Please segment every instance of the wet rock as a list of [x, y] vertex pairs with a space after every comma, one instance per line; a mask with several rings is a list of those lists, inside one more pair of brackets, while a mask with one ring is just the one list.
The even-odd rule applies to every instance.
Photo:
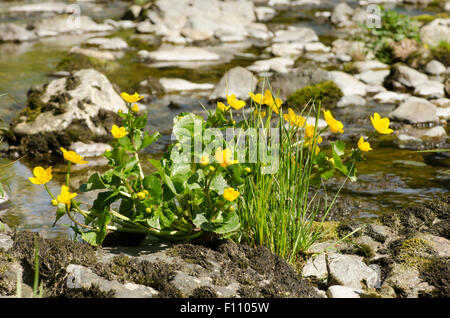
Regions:
[[161, 61], [210, 61], [219, 60], [220, 56], [216, 54], [200, 48], [192, 47], [180, 47], [165, 50], [167, 49], [162, 49], [155, 51], [150, 52], [145, 50], [138, 51], [138, 56], [142, 59], [146, 60]]
[[447, 136], [445, 129], [441, 126], [437, 126], [425, 131], [422, 135], [423, 137], [434, 138], [441, 138]]
[[329, 273], [328, 284], [330, 286], [335, 284], [354, 288], [358, 289], [362, 288], [365, 283], [370, 289], [376, 285], [378, 277], [376, 272], [361, 261], [361, 258], [354, 255], [345, 255], [334, 253], [327, 253], [327, 264]]
[[324, 45], [323, 43], [319, 42], [312, 42], [308, 43], [305, 43], [304, 48], [305, 51], [308, 52], [319, 52], [326, 53], [331, 51], [331, 48]]
[[390, 103], [397, 104], [403, 101], [409, 95], [388, 91], [384, 91], [386, 92], [381, 92], [372, 97], [374, 98], [373, 99], [381, 103]]
[[138, 5], [131, 5], [126, 11], [122, 17], [122, 20], [130, 20], [134, 21], [134, 20], [138, 19], [142, 11], [142, 7]]
[[338, 107], [357, 106], [364, 106], [366, 105], [366, 101], [363, 97], [356, 95], [347, 95], [345, 96], [344, 96], [338, 101], [337, 106]]
[[417, 298], [419, 295], [419, 293], [429, 293], [433, 291], [433, 287], [428, 284], [420, 279], [420, 274], [418, 270], [414, 268], [408, 267], [401, 264], [394, 263], [391, 270], [390, 276], [385, 280], [385, 284], [392, 286], [396, 292], [397, 296], [408, 298]]
[[281, 57], [288, 57], [292, 58], [300, 56], [303, 52], [305, 47], [305, 43], [274, 43], [270, 48], [271, 53], [276, 56]]
[[226, 99], [226, 95], [235, 94], [238, 99], [248, 100], [250, 92], [254, 92], [257, 84], [257, 79], [251, 72], [244, 68], [240, 67], [236, 67], [231, 69], [224, 75], [216, 86], [210, 98], [214, 100], [214, 99], [221, 98]]
[[21, 42], [35, 40], [39, 37], [33, 32], [28, 30], [26, 25], [10, 23], [2, 23], [0, 26], [0, 42]]
[[397, 108], [387, 115], [394, 120], [400, 121], [404, 121], [410, 123], [416, 123], [437, 122], [439, 119], [437, 115], [436, 107], [425, 99], [416, 97], [409, 97]]
[[355, 95], [366, 96], [366, 85], [354, 77], [346, 73], [338, 71], [330, 71], [330, 77], [341, 90], [344, 95]]
[[116, 58], [114, 54], [108, 51], [100, 51], [95, 49], [83, 48], [76, 46], [77, 47], [72, 47], [69, 52], [71, 54], [79, 54], [87, 57], [91, 57], [95, 59], [102, 60], [110, 61], [114, 61]]
[[425, 72], [432, 75], [439, 75], [444, 73], [445, 71], [446, 73], [446, 68], [443, 64], [436, 60], [431, 60], [433, 61], [428, 62], [425, 67]]
[[9, 203], [9, 197], [8, 195], [4, 190], [3, 193], [0, 193], [0, 211], [8, 207]]
[[108, 149], [111, 150], [112, 148], [109, 144], [101, 143], [85, 143], [78, 141], [72, 144], [71, 143], [70, 148], [78, 154], [84, 157], [95, 157], [102, 156]]
[[110, 25], [97, 23], [91, 18], [87, 16], [80, 16], [79, 24], [75, 25], [68, 20], [67, 16], [61, 15], [42, 19], [32, 23], [34, 33], [35, 32], [39, 37], [51, 36], [55, 36], [64, 33], [73, 33], [78, 34], [92, 32], [103, 32], [110, 31], [114, 30], [114, 27]]
[[360, 73], [366, 72], [367, 71], [380, 70], [384, 70], [389, 69], [389, 65], [383, 63], [377, 60], [367, 60], [365, 61], [357, 61], [353, 63], [353, 67]]
[[79, 265], [70, 264], [66, 269], [68, 276], [66, 282], [66, 287], [69, 289], [83, 289], [87, 290], [93, 286], [91, 285], [97, 285], [100, 291], [107, 293], [114, 293], [114, 297], [119, 298], [151, 298], [157, 296], [158, 292], [151, 287], [130, 283], [122, 284], [115, 280], [111, 281], [98, 276], [89, 268]]
[[[278, 57], [280, 58], [274, 58], [266, 60], [261, 60], [257, 61], [253, 64], [246, 68], [249, 70], [256, 73], [261, 73], [269, 71], [272, 69], [283, 70], [281, 73], [285, 73], [284, 72], [285, 69], [287, 72], [287, 67], [290, 67], [294, 65], [294, 61], [291, 59]], [[276, 67], [280, 64], [279, 68]]]
[[21, 150], [35, 155], [56, 150], [59, 154], [59, 146], [67, 147], [73, 142], [77, 141], [88, 142], [92, 141], [99, 142], [109, 141], [111, 136], [109, 131], [113, 123], [120, 124], [120, 119], [116, 113], [120, 109], [125, 112], [127, 111], [124, 101], [115, 91], [106, 77], [102, 74], [92, 69], [76, 71], [69, 77], [54, 80], [44, 86], [29, 91], [27, 106], [23, 111], [11, 124], [16, 139], [14, 142], [20, 144]]
[[89, 39], [86, 41], [84, 43], [90, 46], [94, 46], [104, 50], [124, 50], [128, 48], [128, 46], [127, 42], [122, 39], [118, 37], [113, 37], [115, 38], [93, 38]]
[[369, 236], [375, 240], [381, 243], [385, 243], [388, 239], [393, 237], [393, 234], [389, 227], [383, 225], [375, 224], [371, 223], [373, 224], [368, 224], [365, 228], [364, 232]]
[[436, 81], [434, 81], [428, 80], [416, 86], [414, 90], [414, 94], [415, 94], [422, 97], [431, 98], [439, 98], [444, 97], [444, 86], [443, 84]]
[[332, 52], [336, 54], [345, 54], [352, 57], [358, 54], [359, 54], [365, 50], [364, 46], [364, 42], [360, 41], [349, 41], [341, 39], [338, 39], [332, 42]]
[[313, 29], [305, 27], [290, 27], [286, 30], [282, 30], [276, 31], [273, 40], [274, 43], [301, 43], [316, 42], [320, 40], [317, 35]]
[[446, 239], [447, 238], [437, 236], [430, 234], [426, 234], [420, 233], [417, 237], [426, 241], [430, 244], [439, 257], [450, 257], [450, 240]]
[[165, 92], [168, 93], [180, 91], [183, 92], [187, 91], [210, 90], [214, 89], [214, 85], [213, 84], [205, 83], [195, 83], [187, 81], [183, 79], [173, 78], [160, 78], [159, 81], [161, 84]]
[[386, 77], [389, 75], [390, 71], [388, 70], [368, 70], [356, 75], [355, 74], [355, 78], [369, 85], [382, 85]]
[[450, 19], [441, 19], [439, 18], [434, 20], [420, 29], [420, 35], [423, 42], [427, 44], [431, 47], [435, 47], [439, 45], [439, 43], [444, 41], [450, 44]]
[[354, 13], [355, 12], [353, 8], [352, 8], [344, 2], [336, 5], [333, 10], [331, 16], [331, 23], [341, 28], [346, 27], [352, 26], [353, 24], [351, 21], [351, 17]]
[[326, 294], [329, 298], [361, 298], [361, 295], [364, 295], [364, 293], [361, 289], [357, 289], [344, 286], [336, 285], [332, 285], [334, 286], [331, 286], [327, 289]]

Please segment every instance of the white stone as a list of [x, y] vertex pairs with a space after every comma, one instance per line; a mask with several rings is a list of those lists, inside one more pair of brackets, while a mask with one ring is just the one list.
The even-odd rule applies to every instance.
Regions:
[[341, 285], [358, 289], [362, 288], [362, 283], [366, 284], [370, 288], [374, 287], [377, 283], [378, 277], [377, 273], [363, 262], [360, 257], [353, 255], [346, 255], [335, 253], [327, 253], [327, 265], [329, 274], [328, 283]]
[[138, 51], [138, 56], [145, 59], [150, 59], [156, 61], [208, 61], [217, 60], [221, 59], [219, 55], [200, 48], [192, 47], [181, 47], [179, 48], [167, 49], [163, 49], [155, 51], [149, 52], [144, 50]]
[[437, 110], [436, 107], [431, 103], [425, 99], [416, 97], [409, 97], [397, 108], [388, 115], [392, 119], [400, 121], [405, 121], [411, 123], [438, 122]]
[[339, 71], [330, 71], [330, 77], [334, 82], [341, 90], [344, 95], [355, 95], [366, 96], [366, 85], [352, 76], [346, 73]]
[[96, 49], [82, 48], [75, 46], [70, 49], [69, 53], [74, 54], [80, 54], [86, 56], [91, 57], [102, 60], [114, 61], [116, 59], [113, 53], [112, 53], [108, 51], [100, 51]]
[[366, 61], [358, 61], [353, 63], [353, 67], [355, 67], [359, 73], [361, 73], [372, 70], [384, 70], [389, 69], [389, 65], [383, 63], [377, 60], [368, 60]]
[[238, 99], [248, 100], [250, 92], [254, 92], [257, 84], [257, 79], [251, 72], [246, 69], [242, 67], [236, 67], [231, 69], [224, 75], [216, 86], [210, 98], [210, 99], [225, 98], [228, 93], [228, 95], [235, 94]]
[[325, 252], [321, 254], [310, 258], [305, 265], [302, 270], [302, 277], [307, 278], [309, 278], [318, 281], [325, 281], [328, 275]]
[[313, 42], [309, 43], [305, 43], [304, 50], [308, 52], [330, 52], [331, 50], [331, 48], [324, 45], [323, 43], [319, 42]]
[[109, 144], [99, 143], [91, 143], [89, 144], [78, 141], [70, 145], [70, 149], [74, 151], [78, 154], [84, 157], [95, 157], [103, 155], [105, 151], [113, 149], [112, 148]]
[[443, 64], [436, 60], [432, 60], [425, 66], [425, 70], [428, 74], [435, 75], [439, 75], [445, 72], [446, 72], [446, 68]]
[[392, 103], [396, 104], [403, 101], [407, 95], [394, 92], [390, 91], [384, 91], [386, 92], [381, 92], [372, 97], [374, 98], [373, 99], [381, 103]]
[[422, 41], [432, 47], [438, 46], [440, 42], [446, 41], [444, 42], [450, 43], [450, 19], [434, 19], [434, 20], [420, 29], [420, 34]]
[[356, 78], [369, 85], [382, 85], [384, 81], [385, 78], [389, 75], [390, 71], [388, 70], [368, 70], [354, 76]]
[[333, 285], [328, 288], [326, 294], [329, 298], [361, 298], [361, 297], [364, 293], [362, 290], [343, 286], [337, 285]]
[[422, 97], [433, 98], [439, 98], [444, 97], [444, 86], [443, 84], [436, 81], [433, 81], [429, 80], [420, 84], [415, 87], [414, 94], [415, 94]]
[[305, 27], [292, 27], [288, 29], [276, 31], [273, 41], [275, 43], [290, 43], [294, 42], [297, 43], [316, 42], [320, 40], [317, 35], [313, 29]]
[[396, 79], [397, 81], [407, 87], [414, 88], [419, 85], [427, 81], [428, 81], [428, 77], [424, 74], [417, 71], [405, 65], [398, 65], [396, 68], [399, 73], [398, 75], [400, 75]]
[[295, 57], [300, 56], [303, 52], [305, 47], [305, 43], [274, 43], [271, 47], [270, 49], [272, 54], [276, 56], [285, 57]]
[[255, 7], [255, 13], [258, 21], [263, 21], [263, 22], [267, 21], [271, 19], [276, 15], [276, 11], [273, 8], [269, 7], [265, 7], [259, 6], [261, 7]]
[[364, 106], [366, 105], [366, 101], [363, 97], [356, 95], [345, 95], [338, 101], [337, 106], [338, 107], [357, 106]]
[[441, 138], [447, 135], [445, 130], [444, 127], [440, 126], [437, 126], [427, 130], [422, 136], [424, 137], [433, 138]]
[[124, 50], [128, 48], [128, 46], [127, 42], [120, 38], [116, 37], [112, 38], [91, 38], [84, 42], [86, 44], [99, 47], [100, 48], [106, 50]]
[[206, 90], [210, 90], [214, 89], [214, 85], [212, 84], [206, 83], [202, 83], [202, 84], [190, 82], [186, 80], [178, 78], [160, 78], [160, 82], [164, 89], [167, 93], [179, 91], [185, 91]]
[[437, 116], [440, 118], [446, 119], [450, 119], [450, 107], [442, 108], [443, 107], [438, 107], [437, 110]]
[[261, 60], [257, 61], [253, 64], [247, 67], [247, 69], [253, 72], [259, 73], [264, 72], [266, 72], [270, 70], [274, 64], [280, 64], [284, 66], [285, 67], [289, 67], [294, 65], [294, 61], [292, 59], [283, 57], [276, 57], [278, 58], [274, 58], [266, 60]]

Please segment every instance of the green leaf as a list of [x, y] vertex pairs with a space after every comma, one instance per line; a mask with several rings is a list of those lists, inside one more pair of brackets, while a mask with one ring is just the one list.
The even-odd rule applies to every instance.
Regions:
[[94, 174], [90, 176], [87, 183], [80, 186], [79, 190], [83, 192], [92, 191], [90, 190], [104, 189], [109, 187], [108, 185], [104, 184], [101, 178], [98, 173], [94, 173]]
[[108, 209], [104, 209], [102, 214], [98, 217], [98, 224], [99, 230], [96, 237], [96, 241], [97, 247], [99, 244], [100, 246], [103, 241], [106, 235], [107, 231], [107, 226], [110, 222], [112, 217]]
[[54, 222], [52, 226], [53, 227], [54, 227], [59, 219], [65, 214], [66, 214], [66, 205], [62, 203], [58, 203], [56, 214], [56, 217]]
[[159, 136], [161, 136], [159, 132], [155, 132], [154, 134], [150, 136], [148, 133], [149, 132], [145, 132], [144, 138], [142, 142], [142, 144], [139, 149], [139, 150], [144, 149], [153, 143], [161, 137]]
[[127, 136], [126, 136], [119, 138], [117, 142], [123, 149], [130, 152], [134, 152], [134, 149], [132, 144], [130, 140]]
[[228, 185], [226, 181], [220, 173], [216, 173], [216, 174], [211, 181], [210, 185], [210, 189], [215, 191], [219, 194], [222, 195], [225, 189], [228, 188]]
[[342, 141], [336, 141], [338, 142], [333, 142], [332, 145], [333, 153], [335, 153], [340, 157], [345, 154], [345, 148], [346, 146], [344, 142]]
[[196, 214], [193, 221], [194, 224], [204, 230], [217, 233], [218, 234], [222, 234], [229, 233], [238, 229], [239, 229], [240, 225], [239, 219], [238, 215], [234, 212], [228, 212], [223, 215], [218, 221], [211, 221], [206, 218], [204, 214], [200, 213]]
[[147, 122], [147, 116], [145, 115], [140, 116], [136, 117], [131, 127], [139, 130], [143, 129], [146, 126]]
[[155, 210], [151, 212], [149, 217], [147, 217], [146, 221], [148, 225], [149, 226], [156, 229], [161, 229], [170, 227], [174, 219], [174, 214], [170, 208], [160, 206]]
[[97, 239], [97, 232], [95, 231], [90, 231], [86, 232], [82, 232], [81, 235], [82, 239], [90, 244], [94, 246], [98, 246]]

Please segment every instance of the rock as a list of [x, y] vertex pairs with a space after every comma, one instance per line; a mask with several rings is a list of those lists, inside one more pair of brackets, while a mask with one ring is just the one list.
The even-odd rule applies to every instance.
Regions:
[[138, 56], [142, 59], [147, 59], [155, 61], [210, 61], [219, 60], [220, 56], [216, 54], [200, 48], [192, 47], [180, 47], [165, 50], [165, 49], [149, 52], [144, 50], [138, 51]]
[[11, 230], [9, 226], [7, 224], [3, 223], [0, 220], [0, 233], [3, 232], [10, 232]]
[[328, 273], [325, 252], [314, 257], [309, 258], [302, 270], [301, 274], [303, 278], [308, 278], [316, 282], [326, 282], [327, 276], [328, 278]]
[[431, 98], [439, 98], [444, 97], [444, 84], [434, 81], [429, 80], [427, 81], [422, 83], [416, 86], [414, 90], [414, 94], [422, 97]]
[[364, 230], [364, 233], [380, 243], [385, 243], [388, 239], [393, 237], [393, 234], [389, 227], [383, 225], [375, 224], [371, 223], [366, 226]]
[[[306, 86], [321, 83], [329, 80], [329, 76], [328, 72], [322, 69], [318, 68], [311, 63], [306, 63], [292, 70], [287, 73], [283, 73], [275, 74], [271, 77], [270, 82], [271, 87], [274, 91], [279, 92], [279, 98], [285, 99], [294, 93], [298, 90]], [[267, 83], [260, 82], [256, 91], [261, 92], [262, 90], [267, 88]]]
[[183, 79], [173, 78], [160, 78], [160, 82], [162, 86], [166, 93], [169, 93], [179, 91], [187, 91], [206, 90], [210, 90], [214, 89], [214, 85], [212, 84], [206, 83], [202, 83], [202, 84], [190, 82]]
[[159, 293], [151, 287], [130, 283], [122, 284], [117, 281], [109, 281], [93, 273], [92, 270], [83, 266], [71, 264], [66, 269], [68, 276], [66, 282], [66, 287], [70, 289], [77, 289], [81, 288], [88, 289], [94, 284], [98, 286], [101, 291], [106, 292], [115, 291], [114, 297], [119, 298], [151, 298], [157, 296]]
[[450, 44], [450, 19], [441, 19], [439, 18], [434, 20], [420, 29], [420, 36], [423, 42], [427, 44], [431, 47], [435, 47], [439, 45], [439, 43], [444, 41]]
[[444, 108], [437, 107], [437, 114], [439, 118], [448, 119], [450, 119], [450, 107]]
[[450, 257], [450, 240], [446, 239], [446, 238], [433, 235], [420, 233], [417, 237], [423, 239], [430, 243], [433, 248], [437, 253], [439, 257]]
[[326, 53], [331, 51], [331, 48], [324, 45], [323, 43], [319, 42], [313, 42], [309, 43], [305, 43], [304, 48], [305, 51], [308, 52], [322, 52]]
[[0, 26], [0, 42], [21, 42], [35, 40], [39, 37], [33, 32], [27, 30], [26, 25], [10, 23], [2, 23]]
[[231, 69], [224, 75], [216, 86], [210, 98], [213, 100], [219, 98], [226, 98], [226, 94], [227, 95], [235, 94], [238, 99], [248, 100], [250, 92], [254, 92], [257, 84], [257, 79], [251, 72], [244, 68], [240, 67], [236, 67]]
[[444, 85], [445, 93], [447, 97], [450, 97], [450, 78], [449, 78], [445, 81]]
[[14, 243], [10, 236], [9, 236], [5, 234], [0, 233], [0, 250], [8, 251], [13, 245]]
[[300, 56], [303, 52], [305, 47], [305, 43], [274, 43], [270, 48], [271, 53], [276, 56], [281, 57], [289, 57], [294, 58]]
[[439, 119], [437, 115], [436, 107], [425, 99], [416, 97], [409, 97], [397, 108], [388, 115], [391, 119], [399, 121], [404, 121], [410, 123], [416, 123], [435, 122]]
[[450, 99], [446, 98], [438, 98], [440, 99], [436, 99], [429, 101], [431, 102], [436, 106], [439, 108], [446, 108], [450, 107]]
[[441, 138], [447, 136], [446, 131], [443, 126], [436, 126], [425, 131], [422, 135], [422, 137], [435, 138]]
[[363, 287], [362, 283], [367, 284], [368, 288], [372, 288], [377, 284], [378, 276], [376, 272], [361, 261], [361, 258], [354, 255], [345, 255], [334, 253], [327, 253], [327, 263], [329, 274], [328, 281], [328, 285], [332, 285], [335, 284], [358, 289]]
[[422, 281], [419, 277], [420, 275], [418, 270], [413, 268], [407, 267], [401, 264], [395, 263], [391, 267], [391, 271], [389, 277], [386, 279], [384, 284], [387, 284], [393, 287], [397, 295], [402, 297], [413, 298], [417, 298], [420, 292], [430, 292], [434, 288], [427, 283]]
[[330, 71], [330, 77], [341, 90], [344, 95], [355, 95], [366, 96], [366, 85], [352, 76], [346, 73], [339, 71]]
[[364, 43], [365, 42], [359, 41], [349, 41], [341, 39], [338, 39], [332, 42], [332, 52], [338, 55], [341, 54], [345, 54], [351, 56], [355, 56], [353, 55], [359, 54], [365, 50]]
[[364, 293], [361, 289], [357, 289], [344, 286], [334, 285], [332, 286], [331, 286], [327, 289], [326, 294], [329, 298], [361, 298], [361, 297]]
[[369, 71], [365, 71], [362, 73], [355, 75], [355, 78], [369, 85], [382, 85], [386, 77], [389, 75], [390, 71], [388, 70], [367, 70]]
[[376, 70], [384, 70], [389, 69], [389, 65], [383, 63], [377, 60], [367, 60], [365, 61], [358, 61], [353, 63], [353, 67], [360, 73]]
[[276, 31], [273, 40], [274, 43], [297, 43], [318, 42], [319, 38], [313, 29], [305, 27], [291, 27], [286, 30], [282, 30]]
[[272, 66], [279, 64], [285, 67], [289, 67], [294, 65], [294, 61], [292, 59], [288, 58], [278, 57], [279, 58], [274, 58], [266, 60], [261, 60], [257, 61], [253, 64], [247, 67], [247, 69], [253, 72], [258, 73], [266, 72], [272, 69]]
[[344, 2], [340, 2], [342, 3], [337, 4], [334, 8], [331, 15], [331, 23], [341, 28], [351, 26], [354, 24], [351, 21], [351, 17], [354, 13], [356, 11], [349, 6]]
[[83, 48], [75, 46], [70, 49], [69, 53], [72, 54], [78, 54], [86, 56], [95, 58], [96, 59], [110, 61], [114, 61], [116, 58], [114, 54], [108, 51], [100, 51], [96, 49]]
[[399, 103], [403, 101], [407, 95], [405, 94], [401, 94], [394, 92], [388, 91], [384, 91], [386, 92], [381, 92], [372, 97], [374, 98], [373, 99], [381, 103], [391, 103], [395, 104]]
[[255, 14], [258, 21], [265, 22], [270, 20], [276, 15], [276, 11], [273, 8], [269, 7], [265, 7], [259, 6], [261, 7], [255, 7], [254, 12], [255, 10]]
[[124, 50], [128, 48], [128, 46], [127, 42], [122, 39], [118, 37], [113, 37], [115, 38], [92, 38], [84, 42], [86, 44], [90, 46], [95, 46], [101, 48], [99, 49], [108, 50]]
[[60, 13], [58, 14], [65, 13], [69, 13], [70, 9], [68, 5], [64, 3], [54, 2], [43, 2], [45, 3], [23, 4], [19, 6], [15, 6], [9, 7], [7, 11], [12, 13], [16, 13], [18, 12], [30, 14], [32, 13], [45, 12]]
[[9, 203], [9, 197], [8, 195], [4, 190], [3, 193], [0, 193], [0, 211], [8, 207]]
[[99, 143], [89, 143], [89, 144], [78, 141], [72, 144], [71, 143], [70, 148], [78, 154], [84, 157], [95, 157], [102, 156], [108, 148], [110, 151], [112, 148], [109, 144]]
[[399, 134], [397, 137], [397, 141], [400, 149], [418, 149], [422, 144], [422, 140], [419, 138], [405, 134]]
[[142, 7], [138, 5], [131, 5], [127, 10], [122, 17], [122, 20], [130, 20], [134, 21], [134, 20], [138, 19], [142, 11]]
[[414, 69], [402, 64], [398, 63], [392, 66], [391, 72], [386, 80], [388, 83], [387, 87], [391, 86], [395, 83], [389, 83], [392, 82], [396, 82], [402, 85], [407, 88], [414, 88], [419, 85], [428, 81], [428, 77], [424, 74], [419, 72]]
[[66, 16], [60, 15], [62, 16], [56, 16], [39, 20], [33, 23], [34, 30], [39, 37], [50, 36], [55, 36], [64, 33], [73, 33], [78, 34], [92, 32], [105, 32], [114, 30], [113, 26], [106, 24], [101, 24], [97, 23], [91, 18], [87, 16], [79, 16], [79, 22], [75, 25], [68, 20]]
[[[30, 151], [30, 154], [58, 150], [60, 146], [66, 147], [70, 145], [65, 143], [78, 141], [87, 142], [103, 138], [105, 141], [111, 139], [110, 131], [112, 124], [119, 124], [121, 118], [116, 114], [119, 109], [126, 112], [127, 108], [122, 98], [116, 93], [111, 84], [104, 75], [93, 69], [86, 69], [74, 72], [71, 76], [54, 80], [44, 86], [32, 88], [28, 95], [27, 107], [39, 107], [40, 112], [34, 112], [32, 117], [20, 115], [11, 125], [18, 142], [21, 143], [21, 147], [25, 147], [29, 144], [33, 148], [21, 149]], [[65, 140], [64, 144], [55, 143], [55, 135], [60, 141]], [[25, 108], [25, 114], [29, 114]]]
[[356, 95], [345, 95], [338, 101], [337, 106], [338, 107], [357, 106], [365, 106], [366, 104], [366, 100], [360, 96]]
[[436, 60], [431, 60], [433, 61], [428, 62], [425, 67], [425, 72], [432, 75], [438, 75], [442, 74], [446, 72], [446, 68], [443, 64]]

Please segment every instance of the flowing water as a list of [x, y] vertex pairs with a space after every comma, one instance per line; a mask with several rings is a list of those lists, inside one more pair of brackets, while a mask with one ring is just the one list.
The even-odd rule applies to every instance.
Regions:
[[[351, 199], [360, 203], [353, 217], [362, 220], [379, 216], [385, 211], [405, 206], [413, 202], [433, 200], [438, 193], [448, 192], [450, 188], [448, 166], [432, 160], [428, 157], [412, 151], [399, 149], [392, 141], [391, 137], [379, 137], [371, 143], [375, 150], [367, 154], [367, 161], [358, 164], [359, 180], [356, 184], [347, 183], [341, 192], [341, 197]], [[15, 102], [4, 96], [0, 98], [0, 118], [8, 124], [23, 107], [27, 98], [27, 92], [32, 85], [45, 83], [54, 78], [49, 75], [54, 72], [61, 61], [68, 57], [68, 50], [73, 46], [94, 35], [87, 34], [80, 36], [60, 36], [56, 38], [47, 38], [34, 42], [0, 44], [0, 93], [8, 93], [15, 98]], [[46, 233], [49, 237], [71, 235], [71, 229], [64, 224], [70, 221], [64, 218], [53, 228], [54, 209], [50, 204], [50, 198], [43, 187], [31, 184], [28, 179], [32, 174], [32, 168], [37, 164], [26, 157], [14, 162], [1, 158], [1, 175], [11, 176], [8, 192], [10, 199], [9, 205], [0, 211], [0, 216], [12, 228], [33, 230]], [[143, 42], [133, 37], [134, 31], [125, 30], [107, 36], [119, 36], [126, 40], [130, 47], [136, 48], [127, 52], [118, 62], [120, 66], [107, 74], [108, 78], [123, 91], [134, 91], [136, 84], [150, 76], [159, 77], [177, 77], [196, 82], [217, 83], [226, 70], [236, 65], [245, 66], [249, 65], [263, 53], [255, 42], [239, 48], [242, 54], [230, 61], [216, 66], [203, 67], [195, 69], [185, 69], [170, 67], [153, 68], [139, 62], [136, 57], [136, 52], [141, 49], [152, 50], [155, 44]], [[149, 115], [147, 128], [151, 131], [170, 131], [173, 117], [181, 111], [192, 111], [203, 112], [200, 103], [208, 107], [208, 100], [203, 96], [185, 96], [177, 99], [178, 108], [168, 107], [167, 98], [157, 99], [148, 105]], [[345, 128], [344, 140], [355, 144], [354, 137], [372, 130], [368, 114], [378, 112], [385, 117], [395, 106], [370, 103], [364, 107], [349, 107], [334, 111], [335, 117], [344, 122]], [[273, 30], [284, 24], [313, 27], [326, 46], [330, 44], [337, 34], [330, 25], [310, 21], [311, 11], [300, 9], [282, 12], [267, 25]], [[89, 2], [81, 2], [83, 13], [97, 19], [119, 19], [129, 3], [121, 1], [109, 1], [95, 5]], [[26, 16], [14, 16], [4, 13], [7, 7], [23, 2], [0, 2], [0, 23], [19, 20], [34, 19], [36, 15]], [[65, 166], [56, 166], [54, 170], [54, 177], [49, 186], [52, 193], [58, 193], [65, 179]], [[101, 168], [92, 166], [73, 171], [71, 183], [75, 188], [83, 182], [89, 174]], [[148, 149], [145, 157], [158, 157], [164, 148], [160, 146]], [[415, 15], [433, 12], [402, 7], [397, 9], [411, 15]], [[343, 179], [333, 179], [328, 184], [329, 190], [336, 191], [342, 183]], [[95, 193], [81, 194], [77, 197], [80, 201], [91, 202], [95, 197]], [[170, 141], [167, 132], [164, 138], [166, 144]], [[144, 167], [149, 172], [151, 167]]]

